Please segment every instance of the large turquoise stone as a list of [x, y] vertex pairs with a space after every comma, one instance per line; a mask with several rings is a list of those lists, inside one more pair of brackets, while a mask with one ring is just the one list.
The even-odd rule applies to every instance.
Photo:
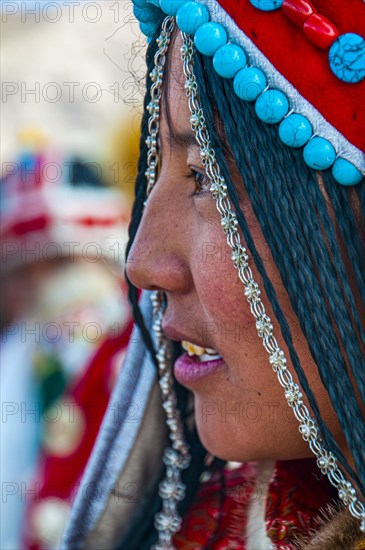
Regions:
[[338, 37], [332, 45], [329, 51], [329, 61], [330, 67], [334, 74], [341, 80], [348, 83], [355, 83], [359, 82], [365, 78], [365, 42], [362, 37], [354, 33], [348, 33]]

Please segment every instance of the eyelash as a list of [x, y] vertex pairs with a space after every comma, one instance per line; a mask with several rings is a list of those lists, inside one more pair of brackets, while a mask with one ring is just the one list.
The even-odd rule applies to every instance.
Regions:
[[[210, 181], [208, 177], [203, 173], [198, 171], [191, 167], [190, 168], [190, 172], [186, 177], [195, 181], [199, 189], [194, 191], [193, 196], [199, 196], [204, 194], [210, 191]], [[161, 166], [161, 160], [162, 160], [160, 155], [158, 156], [157, 174], [160, 170]], [[208, 189], [202, 189], [204, 182], [208, 185]]]
[[206, 192], [209, 191], [209, 187], [206, 189], [202, 189], [205, 181], [209, 186], [210, 182], [210, 181], [208, 177], [204, 174], [195, 170], [192, 168], [190, 168], [190, 172], [187, 177], [190, 179], [194, 179], [198, 186], [199, 186], [199, 190], [194, 192], [192, 195], [197, 196]]

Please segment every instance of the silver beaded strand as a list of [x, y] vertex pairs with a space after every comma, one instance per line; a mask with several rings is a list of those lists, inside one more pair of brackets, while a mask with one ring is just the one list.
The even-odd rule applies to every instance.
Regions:
[[[178, 513], [177, 508], [179, 501], [183, 500], [186, 488], [181, 479], [182, 470], [188, 468], [190, 461], [189, 449], [185, 441], [182, 423], [175, 393], [170, 354], [170, 345], [162, 330], [163, 305], [164, 297], [162, 292], [156, 290], [151, 296], [153, 311], [153, 329], [155, 333], [158, 352], [157, 357], [159, 368], [159, 382], [163, 407], [165, 411], [171, 445], [165, 449], [163, 459], [166, 469], [165, 479], [159, 484], [159, 494], [162, 499], [162, 510], [155, 515], [155, 526], [158, 532], [158, 541], [152, 548], [156, 550], [174, 550], [173, 542], [173, 536], [180, 529], [182, 520]], [[149, 134], [146, 140], [148, 150], [146, 175], [147, 181], [146, 202], [156, 180], [156, 171], [158, 160], [157, 140], [159, 128], [159, 118], [163, 71], [171, 35], [175, 25], [174, 18], [166, 17], [162, 25], [162, 29], [157, 42], [159, 48], [155, 55], [154, 60], [155, 67], [150, 74], [153, 83], [151, 87], [151, 100], [147, 108], [150, 114], [148, 125]]]
[[277, 375], [280, 384], [284, 389], [285, 397], [299, 423], [299, 430], [304, 440], [308, 442], [311, 449], [317, 459], [317, 464], [323, 474], [327, 475], [332, 485], [337, 488], [339, 497], [348, 508], [351, 514], [360, 521], [360, 530], [365, 533], [365, 508], [357, 497], [355, 489], [350, 482], [346, 480], [338, 465], [337, 458], [323, 447], [321, 437], [315, 420], [310, 414], [303, 401], [299, 386], [294, 381], [291, 373], [286, 366], [287, 362], [284, 353], [279, 347], [273, 332], [273, 326], [260, 297], [261, 293], [259, 286], [253, 278], [252, 271], [248, 264], [249, 258], [246, 248], [241, 244], [237, 218], [227, 194], [227, 187], [224, 179], [221, 174], [210, 140], [198, 92], [198, 88], [193, 69], [193, 43], [189, 35], [181, 33], [183, 44], [181, 51], [186, 81], [185, 87], [191, 114], [191, 127], [201, 148], [201, 158], [211, 182], [210, 190], [221, 218], [223, 230], [227, 237], [227, 242], [232, 250], [231, 258], [238, 272], [239, 277], [244, 286], [244, 293], [249, 304], [251, 312], [256, 320], [256, 329], [265, 349], [269, 355], [269, 361], [273, 370]]

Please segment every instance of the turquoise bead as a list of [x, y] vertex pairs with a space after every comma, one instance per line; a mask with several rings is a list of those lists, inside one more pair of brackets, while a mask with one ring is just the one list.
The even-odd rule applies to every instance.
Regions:
[[178, 10], [176, 17], [176, 21], [178, 26], [182, 32], [193, 35], [195, 33], [199, 26], [209, 21], [209, 12], [206, 6], [197, 2], [188, 1], [183, 3]]
[[255, 67], [246, 67], [238, 72], [235, 77], [233, 82], [234, 90], [237, 96], [242, 99], [246, 101], [254, 101], [260, 94], [265, 88], [267, 84], [266, 78], [263, 72], [259, 69]]
[[250, 2], [253, 6], [262, 11], [273, 11], [278, 9], [282, 6], [283, 2], [283, 0], [250, 0]]
[[201, 54], [208, 56], [213, 56], [217, 49], [227, 43], [227, 34], [223, 26], [217, 23], [211, 22], [207, 22], [200, 26], [197, 30], [194, 37], [194, 42], [196, 47]]
[[159, 0], [159, 4], [162, 10], [168, 15], [172, 16], [176, 16], [178, 9], [187, 1], [185, 0]]
[[354, 33], [348, 33], [338, 37], [329, 50], [329, 61], [330, 67], [335, 76], [341, 80], [348, 83], [357, 83], [365, 78], [365, 42], [362, 37]]
[[242, 48], [234, 44], [228, 43], [217, 50], [214, 55], [213, 60], [213, 64], [214, 68], [218, 74], [222, 77], [227, 79], [234, 78], [238, 71], [245, 67], [247, 62], [246, 56]]
[[313, 137], [305, 146], [303, 152], [304, 159], [307, 165], [312, 168], [316, 170], [323, 170], [329, 168], [333, 163], [336, 157], [336, 153], [334, 148], [331, 143], [327, 140], [321, 137]]
[[287, 145], [295, 148], [302, 147], [309, 140], [312, 135], [312, 128], [311, 124], [307, 118], [302, 115], [294, 113], [285, 118], [282, 121], [279, 126], [279, 136], [282, 142]]
[[160, 7], [159, 2], [159, 0], [146, 0], [146, 2], [151, 4], [159, 8]]
[[332, 169], [332, 173], [335, 180], [339, 183], [345, 186], [349, 186], [354, 185], [358, 183], [362, 180], [363, 176], [359, 170], [349, 161], [343, 158], [337, 158], [334, 163]]
[[255, 105], [255, 110], [258, 117], [263, 121], [270, 124], [274, 124], [280, 122], [289, 110], [289, 103], [287, 97], [280, 91], [276, 89], [270, 89], [263, 92], [257, 99]]

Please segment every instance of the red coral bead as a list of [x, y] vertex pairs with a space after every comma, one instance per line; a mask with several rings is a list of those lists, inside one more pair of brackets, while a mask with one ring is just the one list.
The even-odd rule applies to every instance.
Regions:
[[307, 18], [311, 15], [316, 12], [316, 8], [309, 1], [305, 0], [284, 0], [282, 6], [282, 10], [284, 14], [291, 22], [300, 27], [301, 27]]
[[339, 34], [337, 28], [328, 19], [323, 16], [319, 14], [312, 14], [304, 23], [303, 27], [303, 31], [309, 40], [317, 46], [322, 49], [328, 49], [332, 44]]

